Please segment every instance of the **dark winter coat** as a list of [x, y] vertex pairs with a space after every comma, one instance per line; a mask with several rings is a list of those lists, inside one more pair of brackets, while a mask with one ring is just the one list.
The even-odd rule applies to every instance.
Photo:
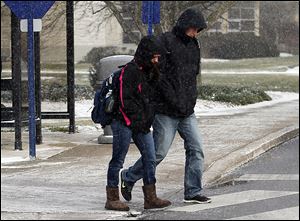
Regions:
[[139, 44], [134, 57], [134, 60], [128, 63], [124, 68], [119, 79], [120, 80], [119, 105], [119, 119], [127, 126], [131, 128], [133, 132], [141, 132], [146, 133], [150, 132], [150, 128], [154, 117], [153, 96], [154, 88], [157, 82], [152, 75], [152, 67], [151, 60], [154, 54], [161, 54], [160, 48], [157, 44], [155, 37], [144, 37]]
[[201, 13], [189, 8], [181, 15], [172, 31], [162, 34], [159, 38], [160, 42], [168, 52], [163, 54], [161, 61], [161, 78], [159, 86], [159, 91], [160, 97], [158, 104], [157, 113], [159, 113], [175, 117], [186, 117], [190, 115], [194, 112], [194, 107], [196, 103], [197, 95], [197, 77], [200, 67], [200, 50], [198, 42], [196, 38], [192, 38], [186, 35], [185, 32], [189, 27], [194, 27], [201, 30], [207, 27], [205, 20]]

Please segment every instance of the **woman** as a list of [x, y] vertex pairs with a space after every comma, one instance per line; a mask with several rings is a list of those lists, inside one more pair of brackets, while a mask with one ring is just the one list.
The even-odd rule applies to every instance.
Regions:
[[119, 201], [119, 190], [118, 186], [119, 180], [119, 172], [122, 167], [132, 138], [139, 150], [142, 156], [143, 167], [144, 171], [143, 177], [144, 209], [162, 208], [168, 206], [172, 203], [167, 200], [163, 200], [157, 197], [155, 185], [156, 181], [155, 174], [156, 165], [154, 141], [150, 129], [154, 117], [154, 113], [152, 101], [154, 100], [154, 88], [158, 80], [159, 74], [157, 66], [158, 60], [160, 56], [160, 47], [153, 36], [147, 36], [142, 39], [138, 46], [133, 60], [126, 65], [122, 70], [119, 79], [119, 91], [115, 96], [119, 99], [118, 111], [111, 125], [113, 136], [113, 149], [112, 158], [109, 164], [106, 189], [107, 197], [105, 208], [111, 210], [129, 211], [129, 207], [123, 202]]

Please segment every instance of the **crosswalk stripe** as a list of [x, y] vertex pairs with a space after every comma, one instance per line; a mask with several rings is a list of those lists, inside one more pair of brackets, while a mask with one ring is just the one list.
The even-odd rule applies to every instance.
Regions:
[[296, 194], [299, 192], [285, 191], [278, 191], [256, 190], [247, 190], [249, 191], [244, 191], [213, 196], [211, 197], [212, 201], [211, 203], [205, 204], [194, 204], [186, 206], [171, 208], [167, 210], [170, 211], [178, 211], [193, 212], [202, 210], [215, 208], [225, 206], [233, 205], [250, 202], [261, 200], [269, 199], [279, 197]]
[[299, 220], [299, 206], [295, 207], [293, 207], [277, 210], [259, 213], [249, 215], [245, 216], [235, 217], [227, 220], [276, 220]]
[[238, 178], [234, 179], [236, 181], [255, 180], [286, 180], [291, 181], [293, 180], [298, 181], [299, 179], [299, 174], [246, 174], [244, 175], [243, 175]]

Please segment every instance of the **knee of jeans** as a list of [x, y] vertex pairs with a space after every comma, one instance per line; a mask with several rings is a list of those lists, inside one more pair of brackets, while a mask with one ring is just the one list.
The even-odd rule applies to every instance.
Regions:
[[124, 160], [120, 159], [114, 159], [110, 161], [109, 166], [112, 167], [119, 168], [119, 169], [123, 168]]
[[166, 157], [167, 153], [168, 152], [161, 151], [157, 151], [156, 154], [156, 162], [159, 163]]
[[203, 160], [204, 158], [204, 153], [202, 149], [203, 148], [196, 148], [190, 147], [192, 148], [186, 149], [186, 152], [187, 156], [194, 156], [192, 157], [196, 158], [200, 160]]

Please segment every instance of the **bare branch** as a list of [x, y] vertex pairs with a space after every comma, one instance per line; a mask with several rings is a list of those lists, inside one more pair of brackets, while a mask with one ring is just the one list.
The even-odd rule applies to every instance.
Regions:
[[235, 1], [227, 1], [217, 6], [216, 10], [212, 10], [214, 11], [209, 15], [207, 19], [208, 23], [208, 28], [205, 30], [207, 30], [212, 27], [215, 22], [226, 12], [237, 2]]
[[110, 10], [111, 10], [114, 15], [121, 26], [124, 32], [127, 34], [131, 41], [135, 42], [137, 45], [140, 39], [133, 34], [132, 35], [131, 29], [132, 28], [128, 27], [122, 16], [120, 11], [119, 11], [117, 7], [113, 2], [114, 1], [104, 1], [109, 9]]

